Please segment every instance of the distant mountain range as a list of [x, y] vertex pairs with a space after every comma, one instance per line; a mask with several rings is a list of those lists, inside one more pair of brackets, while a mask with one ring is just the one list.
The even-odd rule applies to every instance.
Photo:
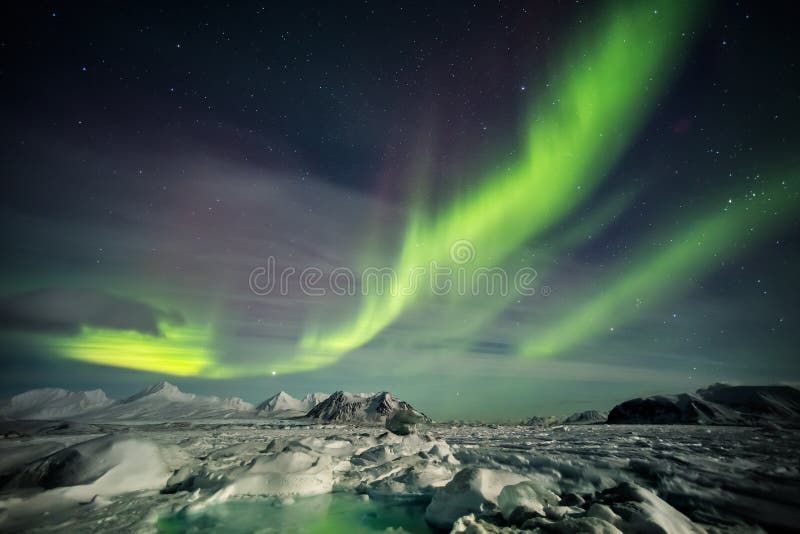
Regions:
[[577, 412], [563, 420], [564, 424], [592, 424], [606, 422], [608, 413], [595, 410], [587, 410], [589, 411]]
[[[120, 421], [163, 421], [209, 419], [247, 419], [260, 418], [283, 419], [306, 417], [326, 422], [381, 422], [397, 410], [411, 410], [420, 420], [431, 421], [426, 415], [387, 392], [373, 393], [310, 393], [299, 399], [281, 391], [255, 406], [237, 397], [224, 398], [186, 393], [168, 382], [160, 382], [122, 400], [110, 399], [101, 389], [76, 392], [54, 388], [35, 389], [0, 401], [0, 418], [37, 420]], [[552, 417], [531, 417], [524, 425], [546, 427], [560, 424], [689, 424], [763, 426], [768, 425], [800, 427], [800, 390], [787, 386], [735, 386], [716, 384], [690, 393], [636, 398], [617, 405], [607, 414], [593, 410], [576, 413], [564, 419]]]
[[254, 411], [254, 406], [238, 397], [223, 398], [212, 396], [203, 396], [182, 392], [173, 384], [166, 382], [160, 382], [129, 397], [96, 411], [86, 413], [82, 419], [103, 420], [162, 420], [205, 418], [229, 418]]
[[276, 415], [280, 414], [284, 415], [303, 416], [310, 410], [330, 396], [328, 393], [308, 393], [301, 399], [297, 399], [283, 391], [281, 391], [256, 406], [256, 410], [263, 415]]
[[98, 421], [129, 420], [161, 420], [203, 418], [227, 418], [255, 412], [255, 407], [237, 397], [223, 398], [185, 393], [169, 382], [160, 382], [125, 399], [115, 400], [108, 398], [102, 390], [75, 392], [55, 388], [37, 389], [20, 394], [0, 402], [0, 416], [18, 419], [73, 419]]
[[397, 409], [413, 409], [408, 403], [394, 398], [387, 392], [376, 394], [353, 394], [340, 391], [330, 395], [326, 393], [309, 393], [300, 400], [282, 391], [255, 406], [237, 397], [223, 398], [182, 392], [178, 387], [168, 382], [160, 382], [125, 399], [115, 400], [108, 398], [102, 390], [75, 392], [55, 388], [35, 389], [0, 401], [0, 417], [31, 420], [70, 419], [85, 421], [163, 421], [192, 419], [269, 418], [282, 419], [302, 417], [316, 418], [326, 421], [381, 421]]
[[548, 416], [535, 416], [528, 419], [523, 425], [538, 427], [550, 427], [555, 425], [598, 424], [691, 424], [757, 426], [771, 425], [800, 427], [800, 390], [789, 386], [734, 386], [718, 383], [691, 393], [653, 396], [628, 400], [615, 406], [608, 414], [594, 410], [576, 413], [564, 419]]
[[732, 386], [724, 384], [715, 384], [706, 388], [697, 390], [694, 394], [661, 395], [629, 400], [614, 407], [608, 415], [608, 424], [698, 424], [721, 425], [777, 425], [800, 426], [800, 390], [789, 386]]
[[109, 399], [101, 389], [86, 391], [74, 392], [56, 388], [44, 388], [27, 391], [0, 402], [0, 415], [20, 419], [63, 419], [112, 406], [116, 401]]
[[581, 425], [605, 423], [607, 419], [607, 413], [594, 410], [577, 412], [563, 419], [553, 416], [535, 416], [531, 417], [521, 424], [524, 426], [541, 427], [545, 428], [558, 425]]

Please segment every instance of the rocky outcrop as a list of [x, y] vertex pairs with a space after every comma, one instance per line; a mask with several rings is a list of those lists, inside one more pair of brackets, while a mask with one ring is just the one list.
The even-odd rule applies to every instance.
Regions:
[[397, 410], [408, 410], [418, 415], [425, 421], [431, 421], [428, 417], [414, 409], [411, 405], [404, 401], [394, 398], [388, 391], [375, 394], [354, 394], [338, 390], [325, 400], [313, 408], [307, 413], [307, 417], [320, 419], [326, 421], [350, 422], [369, 421], [383, 421]]

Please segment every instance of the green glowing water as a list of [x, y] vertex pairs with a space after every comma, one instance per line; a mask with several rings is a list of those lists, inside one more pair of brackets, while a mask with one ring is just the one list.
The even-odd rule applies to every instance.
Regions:
[[344, 533], [362, 534], [382, 532], [392, 529], [398, 532], [419, 533], [433, 533], [432, 529], [425, 523], [424, 516], [427, 501], [368, 500], [353, 494], [338, 493], [297, 499], [291, 504], [282, 504], [273, 500], [259, 499], [235, 500], [208, 507], [196, 512], [183, 511], [160, 519], [157, 524], [158, 532], [166, 534], [177, 533], [223, 532], [232, 534], [239, 533], [295, 533], [299, 534]]

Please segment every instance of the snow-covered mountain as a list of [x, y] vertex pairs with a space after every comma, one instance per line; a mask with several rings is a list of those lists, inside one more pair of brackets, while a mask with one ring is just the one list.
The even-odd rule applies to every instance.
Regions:
[[329, 393], [315, 392], [313, 393], [307, 393], [302, 400], [302, 401], [306, 407], [306, 411], [310, 410], [322, 402], [324, 402], [330, 395]]
[[596, 410], [588, 410], [581, 412], [577, 412], [563, 419], [555, 416], [533, 416], [522, 422], [520, 424], [524, 426], [528, 426], [546, 428], [563, 424], [570, 425], [576, 425], [602, 423], [606, 422], [607, 416], [606, 412], [600, 412]]
[[738, 413], [723, 406], [708, 402], [696, 395], [683, 393], [676, 395], [660, 395], [629, 400], [614, 407], [609, 414], [608, 421], [611, 424], [740, 424], [741, 420]]
[[705, 400], [726, 406], [737, 411], [745, 416], [772, 417], [787, 419], [800, 419], [800, 390], [787, 386], [734, 386], [718, 383], [700, 390], [696, 393]]
[[283, 391], [279, 392], [256, 406], [256, 410], [260, 416], [273, 417], [279, 416], [290, 417], [299, 417], [304, 415], [318, 404], [328, 398], [330, 394], [317, 392], [306, 394], [302, 399], [298, 399]]
[[394, 398], [387, 392], [375, 394], [353, 394], [340, 391], [332, 395], [318, 392], [306, 394], [302, 399], [297, 399], [283, 390], [255, 406], [237, 397], [225, 398], [198, 395], [181, 391], [178, 387], [168, 382], [160, 382], [122, 400], [111, 400], [100, 390], [81, 392], [72, 392], [61, 389], [39, 389], [20, 394], [0, 402], [0, 416], [16, 419], [61, 419], [66, 418], [85, 421], [169, 421], [191, 419], [250, 418], [258, 417], [277, 418], [313, 417], [329, 421], [381, 421], [398, 409], [412, 410], [426, 420], [430, 420], [405, 402]]
[[800, 423], [800, 390], [786, 386], [731, 386], [723, 384], [716, 384], [692, 394], [664, 395], [633, 399], [622, 403], [614, 407], [609, 414], [608, 422], [614, 424], [697, 424], [722, 425], [743, 425], [776, 424], [796, 426]]
[[256, 410], [262, 415], [266, 415], [289, 412], [294, 412], [302, 414], [308, 411], [305, 404], [302, 400], [296, 398], [283, 391], [279, 392], [256, 406]]
[[255, 409], [253, 405], [237, 397], [223, 398], [212, 396], [203, 396], [182, 392], [174, 385], [168, 382], [160, 382], [102, 410], [86, 414], [82, 419], [103, 420], [166, 420], [208, 418], [228, 418], [240, 416], [252, 416]]
[[532, 416], [522, 423], [523, 426], [541, 427], [545, 428], [557, 425], [560, 422], [558, 418], [554, 416]]
[[353, 422], [362, 421], [381, 421], [398, 409], [411, 410], [429, 423], [430, 418], [419, 412], [406, 402], [395, 398], [389, 392], [354, 394], [338, 390], [308, 412], [307, 417], [321, 419], [325, 421]]
[[602, 412], [595, 410], [589, 410], [581, 412], [577, 412], [564, 419], [563, 423], [572, 425], [579, 424], [593, 424], [606, 422], [608, 414], [606, 412]]
[[0, 415], [16, 419], [27, 419], [42, 420], [68, 418], [106, 408], [114, 404], [114, 400], [108, 398], [102, 389], [87, 391], [81, 391], [75, 392], [57, 388], [44, 388], [31, 390], [0, 401]]
[[332, 395], [325, 393], [308, 393], [300, 400], [283, 391], [255, 406], [237, 397], [225, 398], [198, 395], [181, 391], [178, 387], [168, 382], [160, 382], [122, 400], [110, 400], [102, 390], [75, 392], [53, 388], [34, 390], [20, 394], [0, 402], [0, 416], [18, 419], [69, 419], [92, 421], [126, 421], [135, 420], [164, 421], [188, 419], [205, 419], [262, 417], [275, 418], [301, 417], [305, 416], [331, 421], [381, 421], [397, 409], [414, 410], [408, 403], [394, 398], [387, 392], [375, 394], [355, 394], [339, 391]]
[[208, 418], [251, 417], [255, 415], [255, 406], [236, 397], [224, 398], [212, 396], [203, 396], [182, 392], [174, 385], [167, 382], [160, 382], [137, 393], [123, 400], [113, 400], [108, 398], [102, 390], [75, 392], [53, 388], [32, 390], [15, 396], [0, 402], [0, 416], [16, 419], [65, 419], [103, 421], [126, 420], [138, 419], [143, 420], [169, 420], [199, 418]]

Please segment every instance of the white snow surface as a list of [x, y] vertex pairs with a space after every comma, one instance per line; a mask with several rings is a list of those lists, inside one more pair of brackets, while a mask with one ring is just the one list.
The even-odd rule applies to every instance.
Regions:
[[498, 505], [498, 497], [506, 487], [514, 486], [526, 480], [524, 476], [507, 470], [491, 469], [472, 467], [466, 467], [457, 473], [451, 481], [440, 490], [435, 493], [431, 502], [426, 511], [426, 518], [432, 526], [442, 529], [446, 529], [452, 526], [460, 517], [473, 513], [480, 513]]
[[22, 466], [4, 485], [6, 496], [0, 503], [3, 513], [0, 522], [0, 529], [21, 531], [35, 526], [39, 519], [50, 515], [70, 514], [79, 505], [107, 503], [108, 499], [145, 490], [157, 490], [163, 487], [172, 472], [163, 460], [161, 448], [153, 442], [121, 433], [88, 440], [59, 450]]
[[766, 428], [634, 425], [583, 425], [542, 428], [524, 426], [439, 424], [426, 425], [421, 433], [398, 437], [377, 425], [327, 424], [305, 420], [293, 422], [256, 419], [241, 421], [199, 421], [129, 425], [100, 423], [64, 424], [0, 420], [0, 531], [107, 531], [158, 532], [160, 518], [180, 513], [196, 518], [225, 503], [267, 498], [271, 504], [260, 507], [265, 526], [274, 507], [294, 507], [301, 518], [306, 497], [322, 493], [360, 493], [374, 500], [429, 502], [425, 515], [431, 524], [458, 532], [706, 532], [781, 530], [796, 528], [796, 511], [800, 506], [800, 461], [797, 457], [800, 435], [797, 431]]

